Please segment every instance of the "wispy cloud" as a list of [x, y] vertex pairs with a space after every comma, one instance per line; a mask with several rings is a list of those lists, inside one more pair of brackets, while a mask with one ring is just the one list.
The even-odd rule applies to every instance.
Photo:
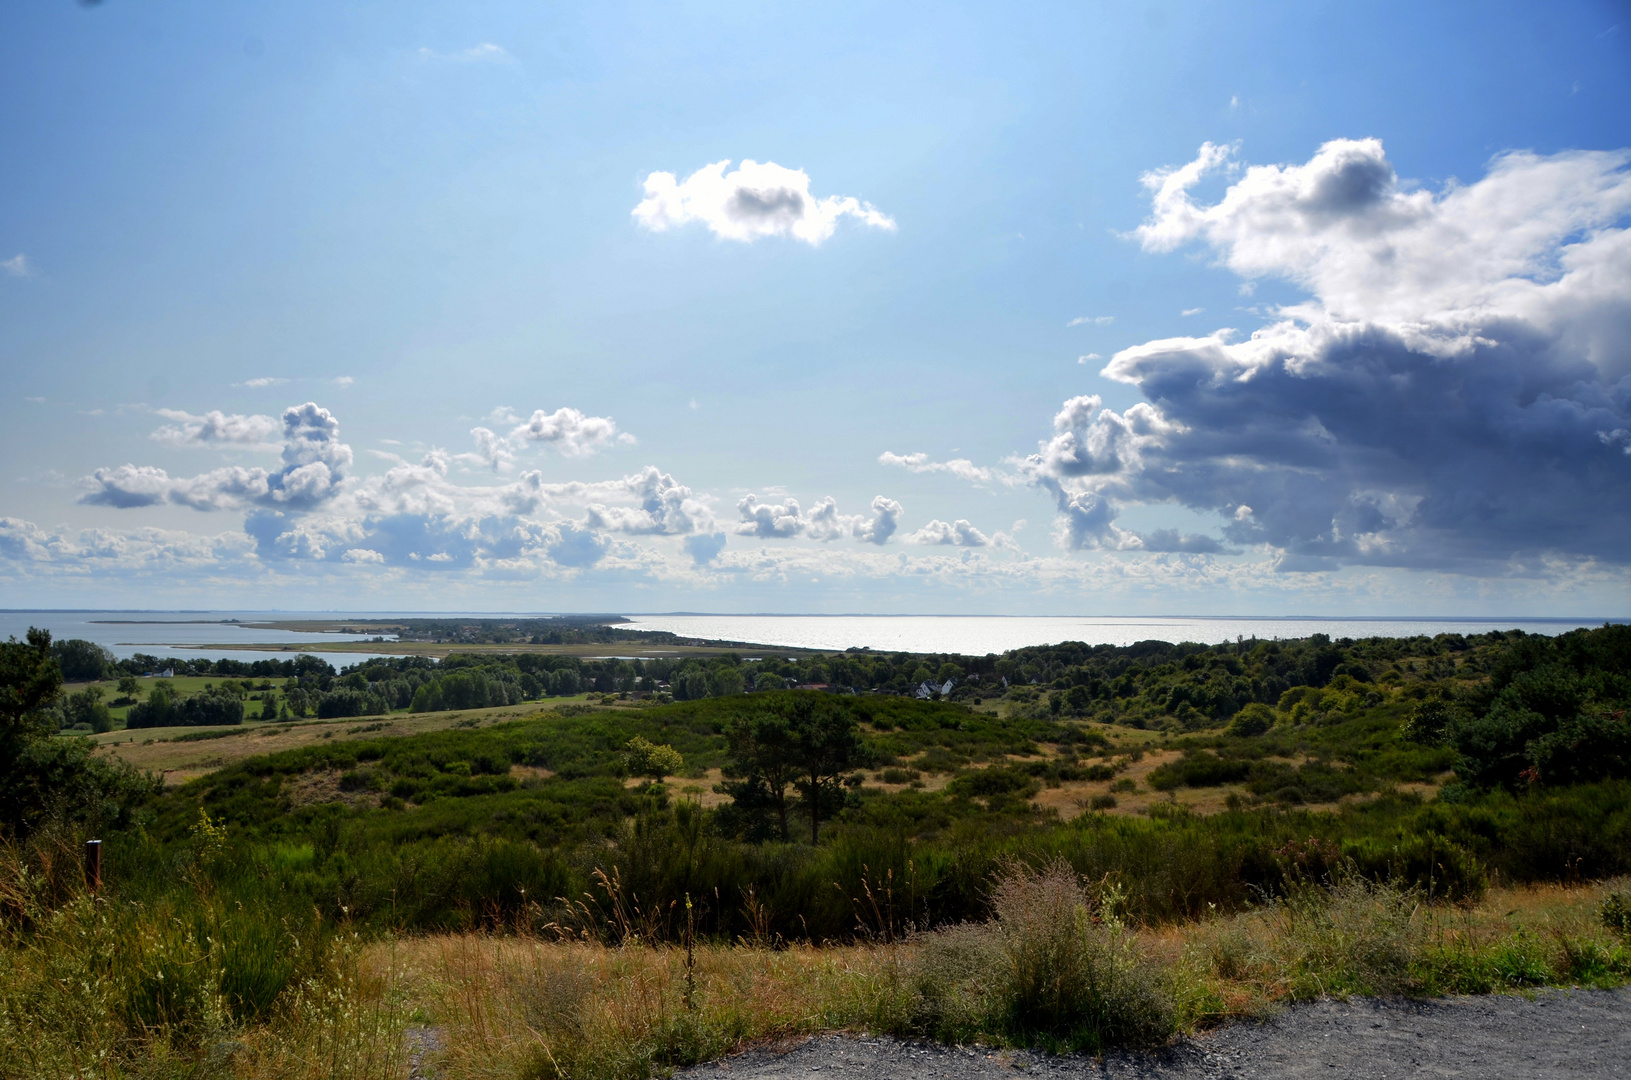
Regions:
[[286, 384], [291, 380], [281, 377], [263, 376], [250, 379], [235, 385], [247, 388], [258, 389], [272, 387]]
[[419, 49], [418, 54], [422, 60], [458, 63], [512, 64], [516, 62], [512, 54], [499, 45], [489, 42], [484, 42], [464, 49], [445, 52], [440, 52], [423, 46]]
[[885, 451], [877, 459], [882, 464], [903, 468], [914, 473], [943, 473], [971, 483], [982, 484], [991, 482], [996, 475], [991, 469], [979, 466], [967, 459], [953, 459], [946, 461], [935, 461], [925, 452], [915, 452], [903, 455]]
[[1181, 317], [1189, 317], [1203, 313], [1205, 309], [1202, 307], [1196, 307], [1192, 308], [1184, 309], [1180, 312]]
[[1090, 325], [1105, 326], [1113, 324], [1116, 316], [1110, 315], [1103, 316], [1082, 316], [1071, 319], [1065, 326], [1068, 328], [1084, 325]]
[[1098, 353], [1094, 352], [1079, 356], [1077, 363], [1085, 365], [1090, 362], [1097, 361], [1102, 359], [1102, 355]]
[[177, 447], [239, 446], [275, 450], [282, 448], [278, 436], [283, 432], [284, 424], [280, 419], [265, 415], [225, 414], [217, 409], [202, 415], [193, 415], [180, 410], [157, 409], [158, 415], [173, 422], [154, 431], [149, 438], [164, 444]]
[[33, 276], [33, 265], [24, 253], [19, 253], [13, 257], [0, 262], [0, 269], [10, 276], [19, 278]]

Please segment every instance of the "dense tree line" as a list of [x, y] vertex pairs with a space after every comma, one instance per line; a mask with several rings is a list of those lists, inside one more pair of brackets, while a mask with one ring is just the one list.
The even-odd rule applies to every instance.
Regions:
[[241, 724], [245, 717], [244, 699], [236, 688], [223, 686], [209, 688], [199, 693], [183, 697], [176, 695], [168, 685], [162, 682], [152, 687], [146, 701], [134, 705], [127, 716], [126, 727], [132, 729], [177, 726], [227, 725]]

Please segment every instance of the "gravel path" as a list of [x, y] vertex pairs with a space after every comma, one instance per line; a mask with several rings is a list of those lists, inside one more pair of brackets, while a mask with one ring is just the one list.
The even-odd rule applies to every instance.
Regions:
[[1235, 1024], [1181, 1043], [1159, 1054], [1115, 1054], [1103, 1059], [949, 1048], [880, 1038], [819, 1037], [789, 1046], [761, 1049], [676, 1074], [684, 1080], [1016, 1080], [1016, 1071], [1045, 1080], [1132, 1080], [1240, 1080], [1308, 1078], [1370, 1080], [1410, 1077], [1463, 1077], [1472, 1080], [1533, 1080], [1559, 1078], [1621, 1079], [1631, 1075], [1631, 989], [1415, 1001], [1366, 999], [1298, 1006], [1263, 1024]]

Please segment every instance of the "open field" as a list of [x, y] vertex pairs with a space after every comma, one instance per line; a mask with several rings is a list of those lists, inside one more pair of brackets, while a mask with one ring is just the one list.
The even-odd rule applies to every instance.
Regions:
[[[161, 774], [167, 786], [178, 785], [257, 755], [293, 750], [321, 742], [402, 737], [458, 727], [473, 727], [540, 714], [536, 704], [429, 713], [398, 712], [382, 715], [327, 720], [307, 719], [291, 721], [247, 721], [241, 725], [206, 727], [170, 727], [115, 731], [87, 737], [104, 753], [117, 756], [142, 769]], [[562, 702], [585, 700], [582, 696]]]

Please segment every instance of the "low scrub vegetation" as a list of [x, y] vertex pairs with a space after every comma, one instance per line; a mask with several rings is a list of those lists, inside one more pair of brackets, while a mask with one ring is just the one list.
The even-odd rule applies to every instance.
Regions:
[[[655, 668], [594, 666], [570, 657], [376, 661], [340, 674], [309, 665], [280, 688], [187, 684], [166, 708], [240, 707], [259, 692], [263, 714], [310, 690], [322, 702], [384, 700], [400, 719], [340, 724], [297, 749], [254, 756], [164, 792], [151, 777], [54, 734], [70, 706], [97, 724], [96, 700], [63, 706], [59, 652], [43, 634], [2, 646], [0, 1049], [23, 1075], [401, 1075], [410, 1046], [433, 1046], [449, 1075], [641, 1078], [760, 1038], [833, 1028], [1088, 1051], [1148, 1043], [1280, 1002], [1353, 993], [1471, 993], [1558, 984], [1611, 985], [1628, 979], [1631, 771], [1623, 754], [1628, 632], [1625, 627], [1543, 638], [1167, 645], [1103, 651], [1083, 645], [929, 665], [920, 696], [787, 690], [789, 681], [907, 666], [869, 655], [766, 662], [711, 660], [689, 684], [649, 687]], [[569, 670], [597, 691], [589, 699], [486, 725], [477, 717], [419, 734], [390, 736], [416, 699], [552, 694], [551, 679]], [[78, 841], [104, 838], [106, 880], [95, 897], [79, 872]]]

